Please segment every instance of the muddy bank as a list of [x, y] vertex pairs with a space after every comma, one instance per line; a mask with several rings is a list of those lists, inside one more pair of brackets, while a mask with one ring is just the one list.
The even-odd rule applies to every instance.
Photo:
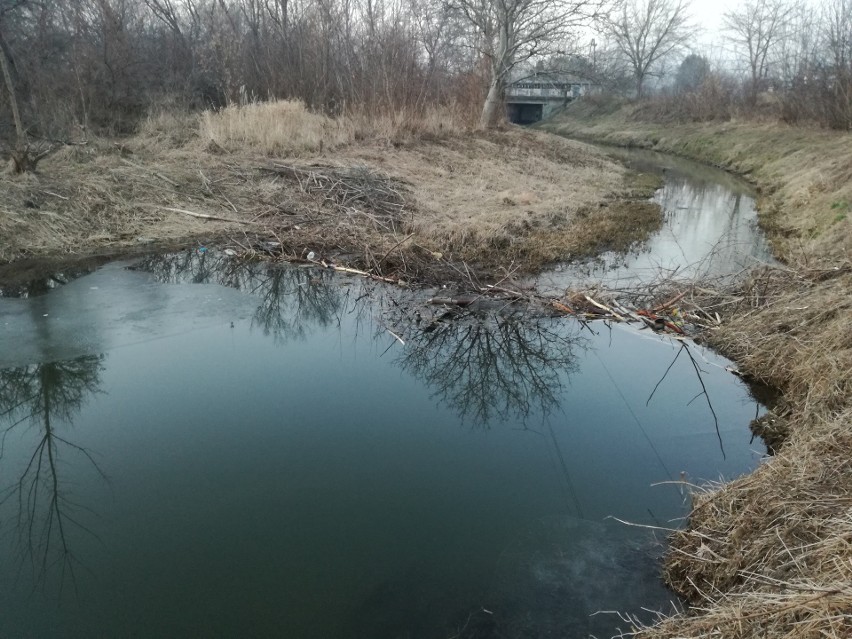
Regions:
[[760, 220], [783, 266], [756, 270], [734, 290], [710, 290], [702, 303], [720, 314], [721, 325], [705, 333], [706, 341], [736, 361], [744, 373], [782, 390], [781, 403], [764, 422], [770, 424], [779, 454], [749, 477], [697, 492], [688, 530], [674, 533], [666, 567], [666, 581], [696, 607], [639, 633], [643, 637], [705, 636], [770, 637], [846, 637], [852, 634], [852, 587], [852, 523], [848, 515], [852, 499], [852, 441], [848, 435], [852, 416], [852, 268], [849, 212], [852, 195], [852, 139], [850, 135], [764, 124], [722, 123], [676, 125], [641, 121], [631, 106], [613, 111], [585, 104], [544, 126], [551, 131], [619, 144], [673, 152], [742, 173], [760, 189]]
[[184, 121], [190, 132], [179, 137], [157, 129], [118, 141], [96, 140], [64, 150], [43, 161], [37, 174], [4, 178], [0, 186], [0, 260], [7, 262], [36, 256], [79, 255], [160, 245], [223, 243], [241, 254], [297, 260], [310, 253], [393, 279], [439, 280], [453, 277], [461, 262], [485, 276], [502, 268], [533, 272], [555, 260], [596, 254], [604, 250], [624, 250], [660, 227], [659, 207], [648, 201], [660, 179], [632, 172], [592, 147], [539, 133], [515, 129], [487, 134], [459, 133], [413, 137], [403, 140], [364, 140], [334, 147], [269, 151], [245, 141], [207, 139]]

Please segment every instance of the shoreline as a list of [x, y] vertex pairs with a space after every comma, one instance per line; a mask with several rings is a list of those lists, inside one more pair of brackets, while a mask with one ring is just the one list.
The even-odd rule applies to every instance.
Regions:
[[[235, 140], [227, 149], [199, 134], [176, 143], [145, 133], [121, 141], [93, 140], [88, 146], [68, 148], [43, 161], [39, 173], [12, 177], [0, 183], [0, 263], [8, 266], [24, 258], [82, 257], [99, 253], [143, 252], [161, 246], [190, 246], [201, 240], [223, 244], [246, 256], [298, 261], [310, 253], [383, 277], [430, 283], [452, 281], [461, 263], [483, 278], [502, 276], [504, 270], [531, 274], [558, 260], [596, 255], [606, 250], [624, 250], [648, 237], [662, 222], [659, 207], [648, 200], [660, 183], [659, 177], [635, 172], [587, 145], [532, 131], [515, 129], [489, 134], [466, 133], [416, 137], [397, 141], [368, 140], [325, 151], [286, 150], [273, 155]], [[271, 255], [256, 245], [271, 239], [280, 249]]]
[[594, 106], [579, 105], [541, 127], [556, 134], [581, 136], [599, 142], [664, 151], [726, 169], [754, 183], [759, 193], [759, 220], [781, 265], [754, 269], [747, 280], [718, 300], [722, 325], [705, 333], [704, 342], [739, 365], [741, 372], [782, 391], [781, 403], [754, 426], [778, 450], [776, 455], [750, 475], [725, 484], [696, 488], [687, 529], [672, 534], [663, 572], [667, 583], [694, 606], [684, 613], [660, 620], [655, 626], [637, 629], [635, 636], [651, 639], [685, 636], [788, 637], [849, 636], [852, 632], [852, 546], [844, 542], [852, 533], [847, 511], [852, 501], [852, 347], [848, 318], [852, 316], [852, 271], [849, 223], [852, 184], [846, 175], [852, 164], [852, 135], [757, 123], [666, 124], [640, 121], [629, 107], [603, 113]]

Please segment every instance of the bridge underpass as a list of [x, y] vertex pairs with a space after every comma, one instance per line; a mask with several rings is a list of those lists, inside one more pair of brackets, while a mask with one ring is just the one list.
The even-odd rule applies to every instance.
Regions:
[[528, 125], [542, 120], [553, 112], [557, 106], [561, 106], [567, 102], [560, 100], [555, 106], [551, 106], [548, 102], [524, 102], [513, 100], [507, 96], [506, 111], [508, 120], [514, 124]]
[[572, 81], [554, 81], [551, 77], [537, 76], [532, 76], [509, 84], [506, 91], [505, 98], [507, 119], [511, 122], [523, 125], [531, 124], [548, 118], [554, 111], [586, 93], [592, 87], [589, 82], [576, 80]]

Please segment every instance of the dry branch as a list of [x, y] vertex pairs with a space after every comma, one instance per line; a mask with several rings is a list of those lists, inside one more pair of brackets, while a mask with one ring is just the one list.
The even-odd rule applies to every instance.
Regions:
[[185, 209], [170, 207], [158, 206], [160, 209], [171, 212], [179, 213], [193, 217], [203, 219], [228, 222], [242, 224], [252, 224], [259, 225], [262, 223], [249, 220], [241, 220], [190, 211]]

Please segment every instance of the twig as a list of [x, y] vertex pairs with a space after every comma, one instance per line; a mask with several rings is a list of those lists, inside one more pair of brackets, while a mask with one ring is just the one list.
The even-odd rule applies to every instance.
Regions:
[[70, 199], [70, 198], [51, 191], [46, 190], [42, 190], [42, 192], [46, 194], [66, 201]]
[[596, 301], [587, 295], [584, 295], [584, 298], [593, 305], [609, 313], [618, 320], [623, 322], [627, 320], [619, 314], [609, 307]]
[[221, 221], [243, 224], [250, 224], [261, 225], [261, 223], [253, 221], [235, 219], [195, 212], [183, 209], [168, 207], [158, 206], [160, 209], [171, 212], [179, 213], [202, 219]]
[[390, 253], [400, 246], [414, 235], [414, 233], [412, 233], [407, 236], [398, 242], [385, 253], [381, 260], [380, 259], [377, 266], [380, 268], [390, 254]]

